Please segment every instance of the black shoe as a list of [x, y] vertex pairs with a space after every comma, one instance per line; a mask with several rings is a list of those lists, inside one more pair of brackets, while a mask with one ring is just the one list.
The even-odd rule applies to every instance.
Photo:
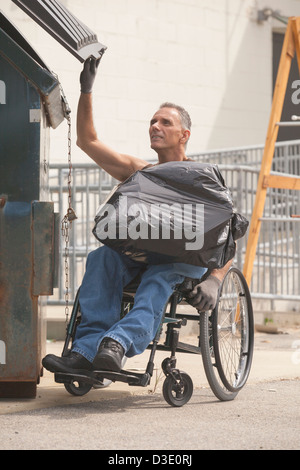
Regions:
[[122, 360], [125, 352], [121, 344], [114, 340], [110, 338], [104, 338], [99, 347], [98, 352], [93, 362], [93, 370], [107, 370], [115, 372], [119, 372], [122, 367]]
[[47, 355], [42, 361], [42, 365], [49, 371], [54, 373], [58, 372], [73, 373], [81, 373], [85, 371], [89, 371], [92, 370], [92, 363], [79, 353], [71, 351], [67, 356], [62, 357], [56, 356], [52, 354]]

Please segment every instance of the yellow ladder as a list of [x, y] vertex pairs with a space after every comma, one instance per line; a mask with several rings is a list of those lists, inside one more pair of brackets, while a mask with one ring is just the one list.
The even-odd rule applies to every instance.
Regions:
[[290, 17], [288, 23], [283, 45], [274, 92], [270, 118], [258, 182], [255, 202], [249, 230], [243, 273], [249, 286], [250, 285], [260, 230], [267, 192], [267, 188], [277, 188], [295, 190], [300, 190], [300, 177], [294, 176], [287, 176], [271, 174], [271, 169], [280, 122], [287, 86], [292, 61], [296, 53], [298, 64], [300, 74], [300, 17]]

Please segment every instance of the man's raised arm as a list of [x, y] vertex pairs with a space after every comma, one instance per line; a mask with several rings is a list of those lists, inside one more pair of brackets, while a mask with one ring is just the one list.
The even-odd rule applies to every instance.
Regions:
[[77, 115], [77, 145], [104, 170], [119, 181], [123, 181], [136, 171], [145, 167], [148, 163], [146, 160], [120, 153], [112, 149], [99, 140], [94, 125], [93, 117], [92, 94], [93, 85], [96, 77], [99, 61], [91, 58], [86, 61], [82, 72], [80, 76], [81, 93], [78, 106]]

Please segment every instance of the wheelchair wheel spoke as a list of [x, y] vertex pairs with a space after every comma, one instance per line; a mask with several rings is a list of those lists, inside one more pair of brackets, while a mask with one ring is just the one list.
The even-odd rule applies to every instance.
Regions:
[[222, 287], [222, 292], [215, 318], [217, 325], [215, 343], [217, 359], [217, 365], [223, 382], [229, 389], [233, 390], [241, 388], [245, 382], [249, 372], [249, 360], [252, 355], [252, 343], [251, 338], [253, 335], [253, 316], [250, 295], [248, 295], [247, 286], [241, 274], [236, 270], [231, 270], [226, 277]]
[[[251, 299], [246, 282], [241, 272], [235, 268], [231, 268], [226, 275], [221, 286], [220, 293], [216, 308], [212, 313], [207, 328], [204, 318], [201, 327], [210, 329], [208, 333], [211, 353], [203, 355], [203, 361], [207, 377], [212, 389], [217, 397], [222, 400], [228, 400], [233, 399], [238, 392], [244, 385], [249, 374], [251, 364], [253, 348], [253, 316]], [[202, 334], [204, 345], [206, 340], [204, 331]]]

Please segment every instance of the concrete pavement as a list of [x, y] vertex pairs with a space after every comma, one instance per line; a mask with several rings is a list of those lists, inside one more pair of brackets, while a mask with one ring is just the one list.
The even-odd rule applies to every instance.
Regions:
[[[46, 371], [38, 388], [37, 398], [33, 400], [0, 400], [0, 450], [101, 450], [101, 464], [125, 464], [124, 456], [131, 456], [130, 465], [145, 467], [158, 463], [158, 459], [168, 453], [178, 460], [187, 454], [192, 465], [198, 465], [194, 450], [300, 450], [300, 421], [299, 417], [300, 403], [300, 328], [287, 330], [280, 334], [256, 333], [253, 364], [248, 382], [233, 401], [221, 402], [215, 398], [207, 383], [203, 369], [201, 357], [187, 354], [178, 354], [178, 367], [191, 375], [194, 383], [194, 392], [189, 402], [183, 407], [175, 408], [168, 405], [162, 395], [163, 379], [160, 375], [160, 364], [166, 353], [158, 352], [156, 359], [156, 370], [151, 383], [147, 388], [133, 387], [120, 383], [111, 384], [107, 389], [93, 390], [83, 397], [75, 397], [68, 394], [63, 385], [53, 382], [53, 375]], [[144, 369], [148, 358], [149, 350], [140, 356], [127, 361], [126, 368]], [[48, 352], [60, 354], [63, 342], [49, 342]], [[137, 454], [144, 459], [137, 465]]]
[[[119, 382], [111, 384], [108, 388], [97, 390], [92, 389], [88, 394], [82, 397], [74, 397], [67, 392], [62, 384], [55, 383], [52, 374], [45, 370], [38, 388], [36, 399], [29, 400], [5, 399], [0, 400], [0, 415], [8, 414], [40, 409], [86, 403], [92, 401], [110, 400], [133, 395], [142, 395], [161, 394], [161, 389], [164, 378], [160, 366], [163, 359], [168, 356], [166, 352], [158, 351], [155, 360], [155, 371], [149, 386], [145, 388], [141, 387], [133, 387]], [[279, 334], [255, 333], [255, 347], [252, 368], [247, 384], [256, 384], [264, 382], [291, 380], [299, 380], [299, 391], [300, 389], [300, 328], [279, 329]], [[192, 377], [195, 389], [209, 388], [203, 368], [201, 357], [196, 355], [177, 353], [177, 366]], [[128, 360], [124, 369], [132, 369], [138, 371], [144, 371], [150, 351], [146, 351], [142, 354]], [[47, 353], [61, 354], [63, 342], [59, 341], [49, 341], [47, 345]]]

